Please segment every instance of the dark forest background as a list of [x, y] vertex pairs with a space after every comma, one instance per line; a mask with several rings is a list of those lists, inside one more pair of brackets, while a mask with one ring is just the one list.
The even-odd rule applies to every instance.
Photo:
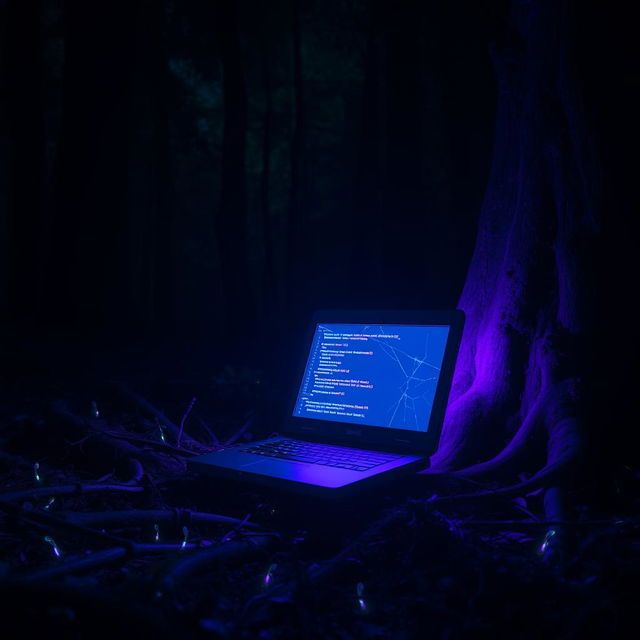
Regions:
[[[133, 369], [212, 367], [227, 361], [261, 367], [286, 360], [311, 310], [319, 308], [452, 308], [457, 303], [473, 248], [478, 216], [490, 168], [497, 90], [489, 49], [504, 40], [510, 3], [505, 1], [255, 0], [112, 0], [3, 0], [0, 4], [0, 301], [3, 342], [3, 375], [11, 378], [68, 367], [85, 372], [125, 355]], [[630, 20], [621, 7], [604, 12], [599, 3], [576, 3], [571, 63], [580, 80], [602, 168], [602, 251], [593, 290], [600, 316], [600, 332], [593, 336], [593, 361], [616, 386], [620, 415], [633, 394], [630, 378], [615, 371], [631, 371], [637, 340], [623, 312], [635, 298], [635, 198], [637, 133], [634, 60], [637, 47]]]

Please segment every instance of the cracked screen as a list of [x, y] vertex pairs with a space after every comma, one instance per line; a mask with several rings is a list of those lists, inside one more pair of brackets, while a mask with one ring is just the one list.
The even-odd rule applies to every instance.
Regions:
[[427, 431], [449, 331], [449, 326], [326, 324], [317, 325], [293, 414], [299, 417], [423, 432]]

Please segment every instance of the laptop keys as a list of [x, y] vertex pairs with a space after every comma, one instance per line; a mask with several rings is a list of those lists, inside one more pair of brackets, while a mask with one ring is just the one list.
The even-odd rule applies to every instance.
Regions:
[[318, 444], [292, 440], [284, 440], [279, 442], [254, 445], [240, 450], [244, 452], [280, 459], [284, 459], [358, 471], [364, 471], [403, 457], [399, 455]]

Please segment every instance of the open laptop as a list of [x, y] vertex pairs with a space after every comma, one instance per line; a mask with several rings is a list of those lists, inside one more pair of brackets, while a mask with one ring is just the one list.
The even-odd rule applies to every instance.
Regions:
[[207, 473], [223, 473], [323, 489], [340, 489], [388, 474], [411, 470], [419, 465], [426, 466], [429, 457], [437, 448], [465, 318], [463, 311], [321, 311], [314, 314], [304, 352], [303, 363], [298, 371], [292, 370], [292, 399], [278, 437], [244, 444], [192, 458], [189, 463], [193, 469]]

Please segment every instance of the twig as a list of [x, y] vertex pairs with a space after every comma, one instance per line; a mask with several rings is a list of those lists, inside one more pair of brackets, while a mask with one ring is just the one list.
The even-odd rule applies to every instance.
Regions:
[[[135, 458], [151, 467], [161, 467], [168, 472], [175, 472], [167, 460], [122, 439], [117, 439], [107, 433], [105, 429], [96, 421], [77, 416], [62, 402], [55, 402], [50, 405], [52, 411], [57, 418], [63, 420], [76, 435], [88, 434], [92, 436], [91, 440], [94, 445], [95, 453], [100, 453], [100, 458], [104, 459], [104, 453], [114, 454], [121, 460], [129, 462], [131, 458]], [[184, 465], [184, 461], [179, 460], [180, 465]]]
[[182, 437], [185, 423], [193, 408], [196, 402], [197, 398], [193, 397], [185, 412], [182, 417], [180, 424], [179, 431], [177, 436], [176, 445], [180, 447]]
[[64, 563], [25, 574], [17, 576], [15, 580], [21, 582], [32, 582], [49, 580], [72, 574], [81, 573], [88, 570], [109, 565], [132, 556], [164, 554], [170, 552], [182, 552], [186, 550], [195, 550], [199, 546], [195, 544], [133, 544], [126, 546], [120, 546], [66, 559]]
[[137, 493], [145, 491], [144, 487], [125, 484], [123, 485], [109, 485], [105, 484], [91, 485], [76, 484], [74, 485], [63, 485], [57, 486], [41, 487], [8, 493], [0, 494], [0, 501], [12, 501], [43, 496], [79, 495], [89, 493], [112, 492], [120, 492]]
[[212, 549], [191, 554], [175, 564], [163, 577], [161, 583], [161, 592], [167, 592], [174, 593], [178, 585], [186, 579], [196, 574], [206, 572], [223, 564], [241, 558], [245, 561], [262, 553], [272, 544], [273, 538], [257, 536], [245, 538], [241, 541], [232, 542], [220, 545]]
[[[176, 440], [179, 432], [179, 427], [169, 419], [166, 415], [147, 400], [134, 392], [120, 382], [112, 381], [112, 383], [118, 391], [136, 404], [147, 413], [155, 417], [163, 424]], [[195, 440], [186, 433], [184, 435], [186, 445], [197, 450], [201, 450], [204, 448], [202, 444]]]
[[531, 528], [535, 529], [556, 526], [587, 527], [615, 526], [617, 522], [613, 520], [586, 520], [582, 521], [560, 520], [530, 521], [506, 520], [455, 520], [455, 525], [462, 528], [471, 527], [507, 527], [515, 529], [523, 528], [527, 529]]
[[104, 527], [115, 524], [121, 524], [127, 522], [137, 523], [144, 522], [159, 522], [174, 521], [177, 526], [188, 525], [193, 522], [207, 524], [241, 525], [250, 528], [259, 528], [258, 524], [246, 522], [232, 517], [212, 513], [196, 512], [184, 509], [165, 510], [136, 510], [93, 512], [59, 512], [69, 520], [85, 526], [97, 526]]
[[183, 456], [188, 455], [188, 456], [193, 455], [194, 452], [187, 449], [156, 441], [126, 433], [105, 430], [100, 432], [117, 439], [125, 440], [139, 445], [152, 448], [165, 453]]
[[138, 485], [143, 479], [145, 474], [144, 469], [142, 465], [138, 459], [132, 458], [130, 461], [131, 466], [133, 467], [133, 476], [124, 484], [129, 485]]
[[204, 429], [211, 439], [212, 445], [215, 447], [219, 446], [220, 442], [217, 436], [205, 421], [200, 417], [198, 417], [198, 421], [203, 429]]
[[8, 501], [0, 500], [0, 510], [13, 516], [40, 526], [45, 526], [74, 533], [79, 533], [102, 542], [116, 543], [128, 546], [132, 543], [118, 536], [95, 530], [61, 518], [40, 510], [28, 509], [21, 505], [17, 505]]
[[122, 546], [95, 552], [87, 555], [69, 558], [63, 563], [16, 577], [16, 581], [21, 582], [30, 582], [43, 581], [108, 565], [118, 561], [127, 556], [128, 551], [126, 547]]
[[[332, 558], [321, 565], [310, 568], [298, 582], [308, 584], [316, 584], [330, 577], [339, 566], [350, 557], [357, 555], [358, 550], [365, 548], [372, 539], [391, 524], [407, 517], [407, 509], [396, 509], [373, 524]], [[287, 598], [292, 598], [297, 589], [297, 581], [291, 581], [274, 587], [249, 599], [244, 605], [241, 619], [245, 619], [252, 607], [260, 602], [281, 594], [285, 593]]]
[[247, 514], [243, 520], [238, 522], [236, 526], [228, 532], [221, 538], [220, 542], [226, 542], [233, 538], [234, 534], [239, 531], [242, 527], [247, 525], [250, 518], [252, 514]]
[[224, 445], [226, 447], [232, 444], [240, 438], [249, 428], [253, 423], [255, 419], [255, 414], [251, 414], [245, 422], [234, 434], [234, 435], [225, 442]]

